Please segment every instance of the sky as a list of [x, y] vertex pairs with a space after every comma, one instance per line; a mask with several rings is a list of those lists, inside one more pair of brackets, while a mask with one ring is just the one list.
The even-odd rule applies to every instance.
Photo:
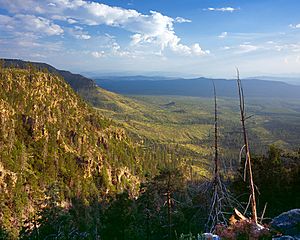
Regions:
[[16, 58], [26, 60], [45, 62], [58, 68], [80, 73], [87, 73], [104, 74], [108, 73], [129, 74], [151, 74], [171, 76], [198, 76], [230, 78], [235, 76], [235, 68], [239, 68], [242, 77], [259, 76], [300, 76], [300, 0], [102, 0], [85, 1], [81, 0], [0, 0], [0, 58]]

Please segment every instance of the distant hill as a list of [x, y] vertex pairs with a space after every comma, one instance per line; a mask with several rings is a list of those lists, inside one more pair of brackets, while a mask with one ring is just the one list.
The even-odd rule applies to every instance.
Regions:
[[300, 87], [300, 75], [299, 77], [293, 76], [295, 77], [286, 76], [288, 77], [271, 76], [258, 76], [249, 78], [250, 79], [252, 79], [266, 80], [271, 81], [278, 81], [283, 82], [294, 85], [299, 85]]
[[171, 77], [157, 76], [148, 76], [138, 75], [135, 75], [131, 76], [111, 76], [93, 77], [96, 79], [103, 79], [113, 81], [154, 81], [169, 80], [184, 79], [182, 78]]
[[25, 61], [17, 59], [1, 59], [4, 63], [4, 67], [9, 67], [23, 69], [28, 69], [30, 65], [37, 69], [42, 71], [46, 69], [50, 72], [60, 76], [85, 100], [91, 104], [96, 107], [103, 108], [108, 108], [117, 109], [118, 107], [112, 103], [107, 101], [107, 97], [104, 91], [102, 91], [97, 85], [94, 80], [85, 77], [79, 74], [75, 74], [68, 71], [56, 69], [56, 68], [46, 63], [38, 62]]
[[[131, 95], [166, 95], [189, 96], [210, 97], [212, 94], [212, 79], [206, 78], [184, 79], [174, 79], [170, 80], [160, 79], [149, 81], [147, 76], [144, 80], [140, 75], [138, 80], [134, 77], [130, 79], [130, 77], [123, 78], [117, 77], [103, 78], [95, 80], [98, 85], [110, 91], [122, 94]], [[279, 98], [300, 98], [300, 86], [296, 86], [278, 81], [270, 81], [255, 79], [244, 79], [243, 84], [246, 97]], [[236, 80], [214, 79], [217, 89], [218, 96], [223, 97], [236, 97], [237, 95]]]

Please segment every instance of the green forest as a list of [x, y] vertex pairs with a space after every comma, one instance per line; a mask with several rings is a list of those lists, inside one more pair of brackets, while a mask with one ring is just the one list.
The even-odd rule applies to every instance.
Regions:
[[[248, 218], [252, 218], [249, 203], [249, 183], [243, 179], [246, 159], [244, 155], [239, 156], [243, 143], [240, 122], [238, 98], [218, 98], [220, 174], [220, 180], [226, 189], [226, 196], [233, 200], [222, 208], [224, 220], [209, 220], [214, 178], [214, 108], [213, 91], [211, 98], [156, 96], [123, 96], [105, 90], [92, 84], [87, 85], [72, 81], [73, 74], [66, 81], [60, 73], [32, 64], [21, 66], [8, 66], [1, 62], [0, 73], [0, 239], [82, 239], [127, 240], [194, 239], [211, 229], [211, 224], [218, 223], [212, 227], [224, 239], [272, 239], [272, 235], [280, 234], [273, 228], [254, 237], [249, 226], [241, 226], [235, 231], [227, 232], [235, 207]], [[268, 226], [272, 218], [285, 211], [299, 207], [300, 197], [300, 124], [300, 101], [289, 102], [274, 100], [246, 99], [246, 110], [255, 117], [249, 119], [249, 141], [256, 195], [258, 217], [261, 225]]]

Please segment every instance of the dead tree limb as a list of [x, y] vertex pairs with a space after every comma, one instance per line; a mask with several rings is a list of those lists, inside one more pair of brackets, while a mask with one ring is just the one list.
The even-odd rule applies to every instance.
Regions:
[[257, 214], [256, 203], [255, 190], [254, 186], [252, 170], [251, 165], [251, 159], [249, 146], [246, 128], [245, 125], [245, 121], [246, 119], [245, 114], [245, 110], [244, 93], [240, 78], [239, 71], [237, 68], [237, 81], [239, 98], [240, 106], [241, 122], [242, 126], [244, 143], [245, 147], [246, 155], [246, 161], [248, 169], [249, 180], [250, 192], [251, 203], [252, 213], [252, 217], [253, 221], [257, 224]]

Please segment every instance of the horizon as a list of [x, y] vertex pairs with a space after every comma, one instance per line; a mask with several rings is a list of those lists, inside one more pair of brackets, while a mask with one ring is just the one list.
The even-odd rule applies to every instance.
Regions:
[[243, 79], [256, 76], [285, 77], [300, 78], [300, 18], [296, 16], [300, 5], [296, 0], [280, 1], [231, 1], [218, 0], [213, 2], [206, 0], [200, 2], [192, 0], [186, 2], [166, 0], [162, 3], [155, 1], [149, 3], [130, 0], [125, 2], [117, 1], [48, 0], [44, 1], [22, 0], [13, 1], [5, 0], [0, 0], [0, 58], [14, 58], [48, 63], [60, 69], [64, 69], [78, 73], [106, 74], [121, 73], [132, 75], [152, 75], [188, 77], [235, 78], [235, 67], [239, 68]]

